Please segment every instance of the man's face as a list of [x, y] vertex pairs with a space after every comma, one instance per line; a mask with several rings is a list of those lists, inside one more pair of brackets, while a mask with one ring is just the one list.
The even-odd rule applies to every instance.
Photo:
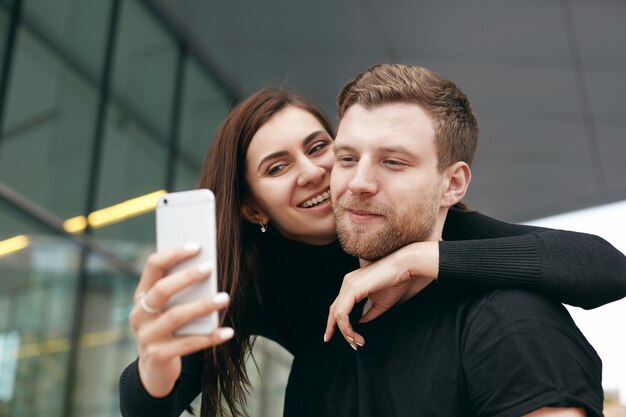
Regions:
[[441, 231], [435, 227], [441, 212], [441, 200], [444, 178], [437, 168], [437, 159], [432, 119], [418, 104], [394, 103], [379, 106], [369, 109], [360, 105], [353, 105], [345, 114], [339, 125], [335, 145], [336, 160], [331, 176], [331, 193], [340, 242], [347, 253], [368, 260], [376, 260], [410, 243], [427, 240], [439, 240]]

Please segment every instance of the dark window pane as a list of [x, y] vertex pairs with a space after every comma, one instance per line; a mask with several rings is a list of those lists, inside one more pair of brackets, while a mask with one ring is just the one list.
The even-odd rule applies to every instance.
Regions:
[[[102, 168], [99, 180], [97, 209], [106, 207], [163, 189], [165, 185], [169, 146], [169, 128], [172, 116], [173, 97], [178, 53], [175, 42], [138, 1], [129, 0], [122, 3], [114, 63], [113, 81], [113, 94], [108, 106], [102, 157]], [[125, 245], [154, 242], [154, 218], [144, 214], [106, 227], [95, 229], [95, 236], [122, 256], [129, 258]]]
[[114, 61], [113, 82], [113, 89], [115, 100], [132, 113], [132, 117], [141, 120], [143, 124], [149, 127], [153, 134], [161, 139], [168, 137], [171, 117], [177, 57], [177, 50], [175, 42], [168, 34], [136, 0], [127, 0], [122, 3], [119, 30]]
[[197, 167], [197, 165], [178, 159], [175, 165], [175, 172], [174, 191], [181, 191], [193, 189], [197, 187], [197, 181], [199, 177], [200, 172], [200, 168]]
[[186, 66], [185, 83], [181, 113], [179, 140], [179, 149], [182, 156], [193, 163], [199, 168], [203, 163], [205, 154], [217, 128], [224, 118], [228, 111], [230, 103], [230, 99], [215, 81], [210, 78], [204, 69], [193, 59], [189, 59]]
[[67, 60], [75, 64], [80, 70], [97, 82], [101, 78], [112, 0], [56, 0], [52, 3], [48, 0], [24, 0], [22, 17], [25, 23], [43, 36], [51, 44], [64, 54]]
[[23, 29], [18, 31], [17, 47], [15, 51], [2, 130], [2, 146], [0, 150], [0, 180], [28, 198], [62, 218], [72, 217], [84, 212], [97, 102], [96, 88], [69, 69], [61, 59], [29, 32]]

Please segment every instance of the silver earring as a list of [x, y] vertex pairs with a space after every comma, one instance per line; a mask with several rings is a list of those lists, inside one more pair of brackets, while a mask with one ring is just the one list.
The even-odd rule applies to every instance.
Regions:
[[263, 222], [259, 222], [260, 226], [261, 233], [265, 233], [267, 230], [267, 225], [262, 223]]

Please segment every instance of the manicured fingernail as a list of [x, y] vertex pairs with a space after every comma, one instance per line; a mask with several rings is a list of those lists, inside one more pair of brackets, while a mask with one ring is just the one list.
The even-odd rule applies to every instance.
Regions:
[[356, 352], [358, 348], [357, 347], [354, 343], [350, 343], [350, 345]]
[[212, 263], [210, 262], [202, 262], [198, 267], [198, 271], [201, 273], [206, 273], [212, 270]]
[[364, 345], [364, 344], [358, 341], [353, 342], [360, 347], [363, 347]]
[[323, 338], [324, 342], [327, 342], [327, 336], [325, 332]]
[[347, 340], [351, 343], [354, 343], [354, 339], [352, 337], [346, 336]]
[[200, 248], [200, 244], [196, 242], [191, 242], [184, 245], [184, 250], [190, 252], [195, 252], [199, 250]]
[[223, 340], [227, 340], [233, 337], [234, 335], [234, 329], [230, 328], [223, 328], [218, 331], [218, 337]]
[[213, 303], [218, 306], [219, 306], [223, 305], [227, 303], [229, 299], [229, 295], [225, 292], [221, 292], [216, 294], [213, 298]]

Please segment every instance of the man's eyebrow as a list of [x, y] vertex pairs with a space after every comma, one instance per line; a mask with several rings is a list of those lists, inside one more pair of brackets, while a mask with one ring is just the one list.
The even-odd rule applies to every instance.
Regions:
[[[375, 153], [399, 153], [404, 154], [410, 156], [417, 156], [407, 148], [402, 146], [394, 146], [392, 147], [388, 146], [376, 148]], [[342, 144], [338, 144], [335, 141], [334, 150], [335, 152], [342, 151], [354, 152], [357, 150], [352, 146]]]
[[355, 150], [355, 148], [351, 146], [344, 144], [339, 144], [336, 142], [334, 142], [333, 149], [335, 152], [340, 151], [345, 151], [354, 152]]
[[415, 155], [410, 149], [403, 146], [395, 146], [391, 147], [385, 147], [379, 148], [379, 152], [388, 153], [400, 153], [405, 154], [411, 156], [415, 156]]
[[[259, 163], [256, 169], [257, 175], [260, 170], [263, 164], [269, 160], [285, 156], [289, 153], [286, 151], [279, 151], [268, 155], [263, 158]], [[303, 147], [307, 146], [313, 141], [319, 137], [319, 136], [324, 135], [328, 136], [328, 133], [324, 130], [318, 130], [313, 132], [312, 132], [306, 136], [303, 140]]]

